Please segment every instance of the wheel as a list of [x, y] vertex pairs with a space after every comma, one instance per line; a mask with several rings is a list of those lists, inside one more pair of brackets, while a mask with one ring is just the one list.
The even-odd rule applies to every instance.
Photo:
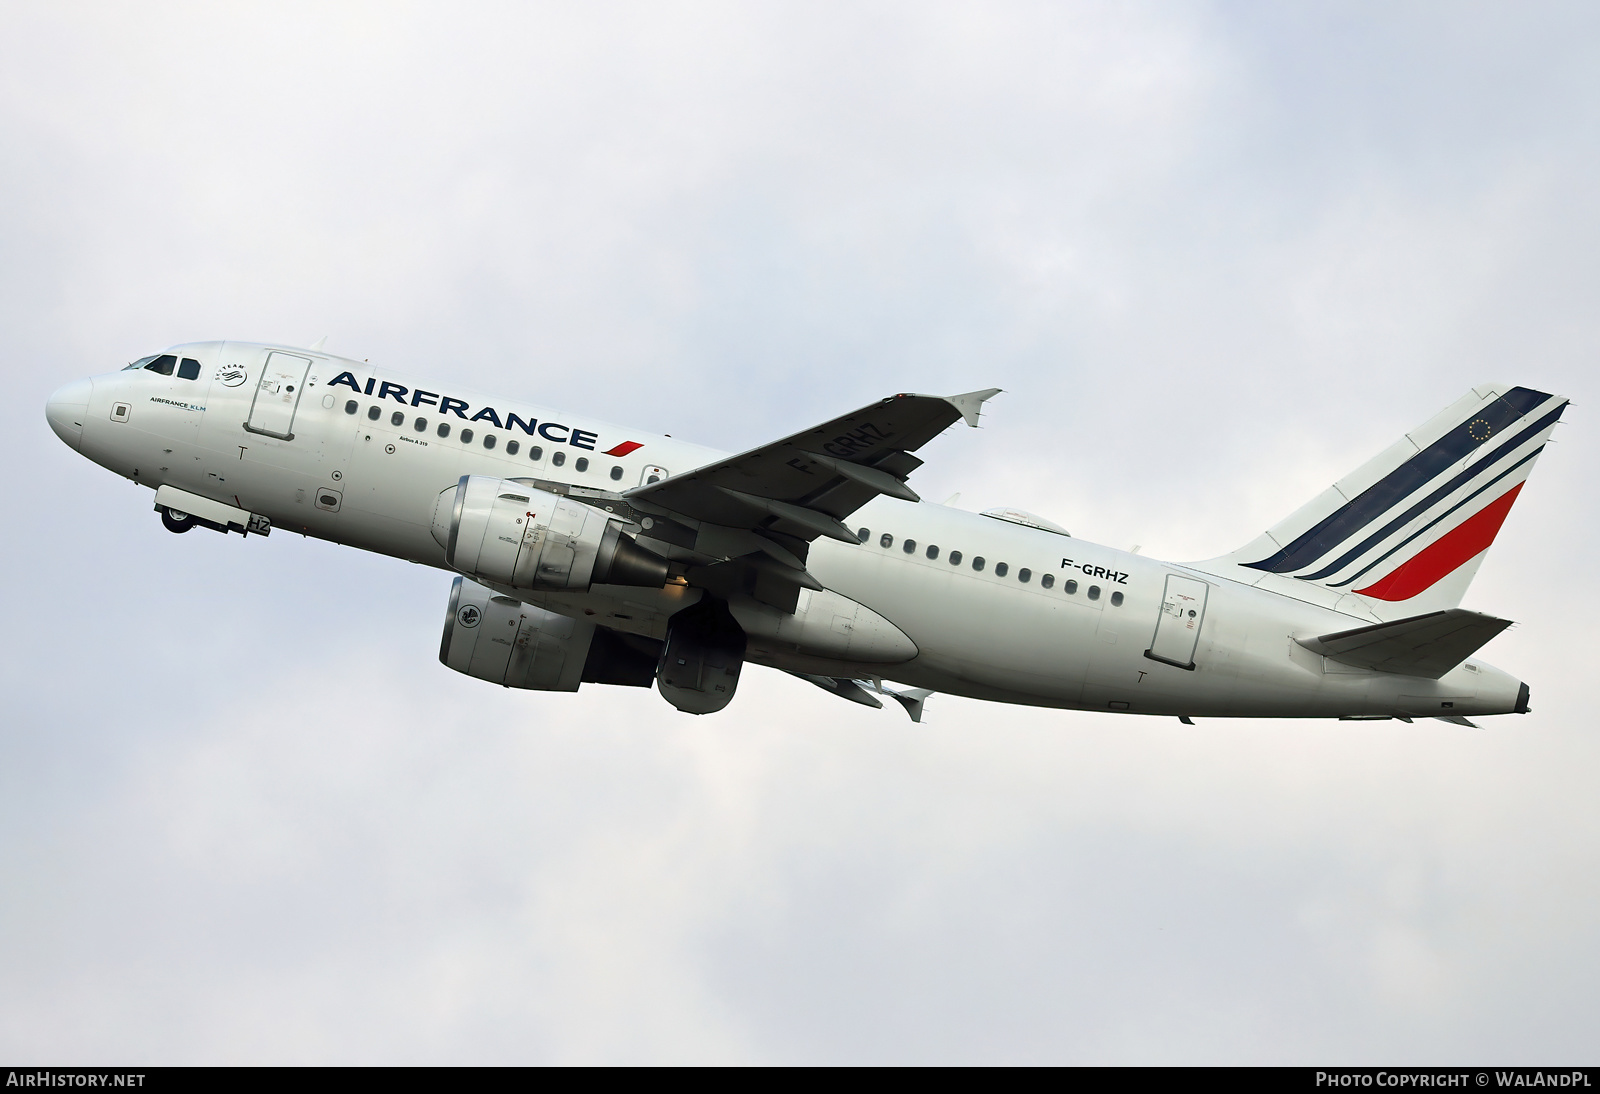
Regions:
[[169, 532], [178, 533], [186, 533], [197, 525], [191, 515], [166, 506], [161, 510], [160, 514], [163, 525]]

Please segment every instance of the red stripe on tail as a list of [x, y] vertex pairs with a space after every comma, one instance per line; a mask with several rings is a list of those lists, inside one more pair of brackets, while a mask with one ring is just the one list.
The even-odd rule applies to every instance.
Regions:
[[1491, 545], [1510, 510], [1523, 484], [1519, 484], [1373, 585], [1355, 591], [1360, 594], [1391, 602], [1407, 600], [1423, 592]]

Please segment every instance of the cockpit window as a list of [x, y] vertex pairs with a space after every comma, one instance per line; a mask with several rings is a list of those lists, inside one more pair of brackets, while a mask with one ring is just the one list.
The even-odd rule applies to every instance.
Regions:
[[179, 365], [177, 375], [181, 378], [188, 380], [194, 380], [198, 379], [201, 367], [197, 359], [184, 358]]
[[172, 375], [178, 359], [172, 354], [163, 354], [152, 359], [143, 368], [167, 376]]
[[156, 360], [158, 355], [151, 355], [139, 359], [131, 363], [125, 367], [124, 371], [133, 370], [141, 370], [152, 362]]

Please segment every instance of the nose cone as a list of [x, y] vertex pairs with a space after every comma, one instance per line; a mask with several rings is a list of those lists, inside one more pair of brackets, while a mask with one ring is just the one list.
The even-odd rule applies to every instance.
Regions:
[[46, 417], [52, 429], [62, 441], [75, 450], [81, 446], [83, 424], [86, 419], [94, 382], [89, 379], [81, 379], [68, 384], [55, 391], [47, 400]]

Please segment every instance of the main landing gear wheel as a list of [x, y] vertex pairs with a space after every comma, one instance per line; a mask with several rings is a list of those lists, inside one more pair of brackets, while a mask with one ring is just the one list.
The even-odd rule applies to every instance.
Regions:
[[160, 517], [165, 528], [171, 533], [186, 533], [196, 526], [196, 521], [191, 515], [166, 506], [160, 512]]

